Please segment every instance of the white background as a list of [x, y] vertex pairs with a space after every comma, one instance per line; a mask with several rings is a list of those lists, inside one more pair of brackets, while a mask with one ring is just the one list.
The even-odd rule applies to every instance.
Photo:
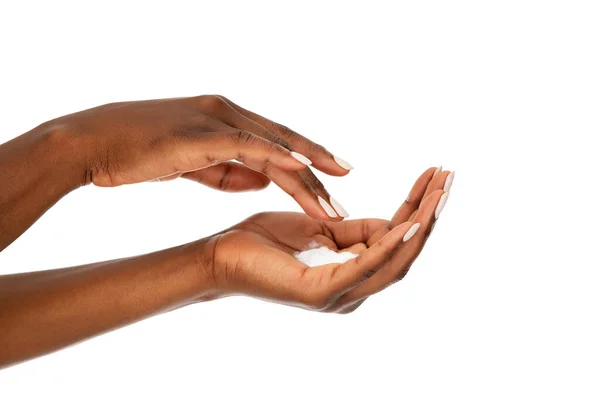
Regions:
[[[356, 313], [344, 316], [319, 314], [244, 298], [232, 298], [193, 306], [147, 320], [59, 352], [0, 372], [0, 399], [73, 398], [250, 398], [273, 399], [345, 398], [464, 399], [598, 398], [600, 394], [600, 290], [597, 141], [600, 125], [600, 14], [597, 1], [435, 1], [310, 3], [196, 2], [184, 5], [171, 1], [163, 5], [114, 3], [2, 2], [0, 9], [0, 143], [52, 118], [108, 102], [217, 93], [298, 131], [356, 165], [348, 178], [322, 177], [332, 194], [356, 217], [389, 217], [407, 194], [413, 181], [425, 168], [439, 164], [458, 171], [450, 199], [425, 250], [404, 281], [367, 301]], [[107, 189], [87, 187], [68, 195], [0, 256], [1, 274], [62, 267], [144, 253], [196, 240], [263, 210], [299, 210], [298, 206], [275, 186], [251, 194], [222, 194], [186, 180]]]

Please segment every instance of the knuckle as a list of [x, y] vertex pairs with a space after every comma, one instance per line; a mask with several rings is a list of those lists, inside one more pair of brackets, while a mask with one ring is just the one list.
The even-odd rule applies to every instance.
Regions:
[[213, 95], [218, 98], [222, 101], [226, 102], [230, 102], [230, 100], [223, 95]]
[[327, 192], [324, 185], [316, 176], [313, 172], [307, 169], [306, 168], [305, 172], [303, 171], [305, 179], [306, 179], [310, 186], [320, 191], [327, 193]]
[[229, 164], [225, 164], [225, 170], [222, 175], [218, 184], [218, 186], [219, 190], [223, 191], [227, 191], [229, 187], [231, 179], [231, 165]]
[[284, 125], [276, 123], [274, 123], [276, 132], [282, 136], [289, 141], [293, 141], [297, 142], [300, 141], [305, 143], [308, 145], [308, 149], [307, 153], [311, 155], [315, 153], [324, 153], [329, 154], [329, 151], [325, 147], [310, 140], [301, 135]]
[[292, 151], [292, 148], [287, 141], [277, 136], [276, 135], [273, 139], [273, 142], [278, 145], [287, 150]]
[[287, 150], [279, 144], [271, 142], [268, 142], [267, 145], [269, 149], [270, 152], [279, 153], [286, 156], [289, 155], [289, 150]]
[[209, 111], [213, 111], [217, 110], [224, 105], [224, 100], [220, 96], [214, 95], [203, 95], [198, 97], [197, 98], [197, 103], [201, 109]]
[[233, 133], [234, 140], [239, 144], [251, 144], [256, 140], [255, 135], [247, 131], [243, 130], [238, 130]]
[[327, 192], [323, 183], [317, 178], [313, 175], [313, 180], [312, 178], [311, 183], [317, 190], [322, 191], [327, 193]]
[[379, 240], [372, 246], [370, 247], [372, 248], [374, 252], [379, 252], [384, 251], [385, 247], [384, 244], [384, 240]]
[[325, 147], [319, 144], [309, 141], [310, 145], [310, 149], [309, 151], [313, 153], [325, 153], [329, 154]]
[[360, 227], [361, 233], [361, 237], [368, 238], [371, 236], [370, 233], [370, 228], [369, 223], [367, 219], [363, 219], [361, 224]]
[[375, 268], [371, 268], [367, 270], [364, 274], [365, 279], [371, 278], [378, 270], [378, 269], [376, 266]]
[[286, 126], [278, 123], [275, 123], [278, 132], [285, 137], [291, 139], [295, 138], [300, 135], [295, 132]]
[[307, 192], [313, 193], [314, 192], [313, 187], [308, 181], [302, 178], [302, 176], [298, 175], [295, 177], [297, 178], [297, 182], [300, 184], [299, 188], [304, 191], [309, 191]]

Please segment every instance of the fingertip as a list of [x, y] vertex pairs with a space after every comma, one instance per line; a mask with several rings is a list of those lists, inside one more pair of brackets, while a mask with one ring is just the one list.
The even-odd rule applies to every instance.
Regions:
[[444, 208], [448, 198], [449, 194], [449, 192], [445, 192], [440, 198], [436, 207], [434, 215], [436, 220], [438, 219], [441, 213]]
[[442, 172], [442, 165], [435, 167], [430, 167], [423, 172], [421, 176], [426, 176], [430, 179], [429, 180], [436, 176], [441, 170]]
[[334, 198], [331, 195], [329, 201], [340, 218], [347, 218], [349, 215], [345, 208]]
[[382, 243], [386, 242], [390, 244], [390, 245], [394, 245], [398, 243], [401, 243], [409, 230], [414, 224], [413, 222], [407, 221], [395, 227], [391, 230], [381, 239]]
[[346, 161], [327, 152], [324, 154], [312, 155], [311, 158], [313, 162], [313, 167], [326, 174], [331, 176], [335, 176], [340, 177], [348, 175], [349, 173], [354, 167]]
[[279, 168], [286, 171], [297, 172], [304, 170], [310, 166], [314, 166], [312, 160], [300, 153], [293, 151], [291, 151], [277, 145], [278, 147], [279, 153], [283, 155], [283, 157], [279, 157], [279, 156], [275, 158], [271, 157], [268, 161], [272, 162]]
[[340, 222], [344, 220], [344, 217], [339, 216], [335, 211], [331, 205], [320, 196], [317, 196], [317, 201], [310, 202], [310, 204], [303, 204], [298, 201], [298, 202], [306, 214], [313, 218], [326, 222]]
[[430, 183], [434, 178], [437, 173], [439, 173], [441, 167], [430, 167], [421, 174], [417, 179], [414, 184], [407, 198], [407, 202], [411, 203], [415, 202], [419, 202], [426, 194], [427, 189]]
[[303, 167], [301, 168], [312, 165], [312, 161], [307, 157], [297, 152], [293, 151], [291, 151], [290, 154], [294, 159], [303, 165]]
[[332, 217], [327, 214], [325, 210], [321, 207], [315, 207], [315, 209], [311, 209], [310, 211], [305, 210], [306, 214], [312, 217], [313, 218], [326, 222], [338, 222], [342, 220], [338, 217]]
[[334, 155], [333, 158], [336, 163], [343, 169], [347, 171], [354, 169], [354, 167], [348, 162], [340, 157]]
[[330, 175], [339, 176], [344, 176], [348, 175], [353, 168], [354, 170], [354, 166], [347, 161], [335, 155], [330, 154], [329, 157], [331, 167], [332, 167]]
[[416, 223], [412, 224], [403, 237], [403, 242], [406, 242], [412, 238], [416, 233], [419, 229], [421, 224], [419, 223]]
[[319, 196], [317, 196], [317, 199], [313, 199], [309, 198], [310, 196], [299, 198], [295, 196], [293, 197], [305, 213], [307, 215], [315, 219], [326, 222], [337, 222], [341, 220], [337, 214], [330, 214], [333, 210], [326, 211], [325, 207], [321, 201], [326, 202]]
[[433, 191], [426, 196], [423, 201], [425, 203], [433, 202], [433, 201], [438, 199], [445, 193], [443, 189], [437, 189]]
[[451, 171], [446, 177], [446, 179], [444, 184], [443, 189], [445, 192], [449, 192], [453, 184], [454, 179], [455, 175], [455, 171]]
[[443, 191], [447, 187], [449, 191], [451, 186], [454, 175], [449, 171], [441, 171], [433, 176], [429, 184], [425, 193], [425, 198], [429, 194], [436, 190], [442, 189]]
[[422, 224], [430, 222], [431, 218], [435, 217], [435, 211], [441, 199], [448, 192], [444, 192], [442, 189], [438, 189], [426, 196], [420, 206], [414, 219], [414, 221]]
[[318, 202], [323, 210], [330, 220], [339, 220], [343, 219], [342, 217], [337, 214], [333, 206], [322, 197], [321, 196], [317, 196], [317, 198]]

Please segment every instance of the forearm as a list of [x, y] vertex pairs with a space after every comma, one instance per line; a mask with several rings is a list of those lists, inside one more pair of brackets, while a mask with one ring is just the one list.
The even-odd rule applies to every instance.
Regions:
[[77, 148], [76, 142], [69, 142], [58, 128], [49, 122], [0, 146], [0, 251], [4, 249], [26, 230], [48, 209], [67, 193], [86, 182], [86, 172], [83, 148]]
[[205, 266], [198, 255], [203, 242], [191, 244], [136, 257], [56, 270], [0, 276], [0, 368], [41, 355], [156, 314], [212, 297], [212, 282]]

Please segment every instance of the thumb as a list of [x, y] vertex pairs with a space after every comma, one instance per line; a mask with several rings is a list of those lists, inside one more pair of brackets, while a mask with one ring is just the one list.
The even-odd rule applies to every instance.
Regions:
[[224, 162], [219, 164], [206, 168], [186, 173], [181, 176], [184, 178], [189, 179], [205, 185], [211, 188], [227, 192], [237, 192], [263, 189], [269, 185], [270, 179], [262, 174], [235, 162]]

